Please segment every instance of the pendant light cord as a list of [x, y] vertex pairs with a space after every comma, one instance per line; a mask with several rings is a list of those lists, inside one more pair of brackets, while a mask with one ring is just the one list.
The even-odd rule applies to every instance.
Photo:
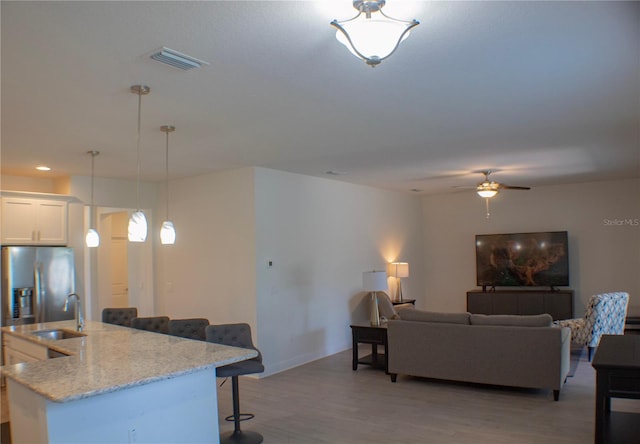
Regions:
[[90, 218], [90, 228], [94, 228], [93, 214], [94, 202], [94, 168], [95, 152], [91, 151], [91, 197]]
[[169, 160], [169, 130], [166, 133], [166, 145], [165, 168], [165, 184], [166, 206], [166, 221], [170, 220], [169, 217]]
[[140, 211], [140, 157], [140, 151], [141, 129], [141, 117], [142, 95], [141, 89], [138, 93], [138, 108], [137, 131], [137, 173], [136, 192], [137, 206], [137, 210]]

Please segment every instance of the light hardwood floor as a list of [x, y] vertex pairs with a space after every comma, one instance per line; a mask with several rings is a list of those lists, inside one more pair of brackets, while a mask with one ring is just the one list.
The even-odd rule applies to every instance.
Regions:
[[[584, 354], [574, 377], [568, 379], [558, 402], [554, 402], [551, 391], [507, 388], [447, 382], [401, 376], [394, 385], [382, 371], [362, 366], [355, 372], [351, 370], [351, 351], [346, 351], [279, 374], [260, 379], [240, 377], [240, 395], [241, 411], [255, 413], [255, 419], [242, 423], [242, 429], [258, 431], [264, 436], [266, 444], [296, 443], [329, 443], [333, 444], [374, 443], [510, 443], [593, 443], [595, 388], [595, 372]], [[219, 417], [222, 431], [233, 430], [233, 423], [225, 423], [223, 417], [232, 414], [231, 385], [230, 379], [219, 390]], [[613, 409], [640, 413], [640, 400], [616, 400], [612, 402]]]
[[[570, 378], [561, 393], [559, 402], [554, 402], [551, 391], [507, 388], [447, 382], [401, 376], [394, 385], [382, 371], [362, 366], [355, 372], [351, 370], [351, 354], [350, 350], [265, 378], [240, 377], [240, 402], [242, 411], [254, 413], [256, 418], [242, 423], [242, 429], [258, 431], [265, 437], [265, 444], [294, 444], [425, 443], [521, 444], [534, 443], [593, 443], [595, 387], [595, 373], [584, 353], [574, 377]], [[219, 389], [219, 423], [222, 431], [233, 430], [233, 424], [224, 421], [224, 417], [232, 414], [231, 383], [229, 379]], [[612, 409], [640, 413], [640, 400], [614, 400]], [[6, 420], [6, 404], [2, 403], [2, 421]], [[7, 401], [3, 387], [1, 401]]]

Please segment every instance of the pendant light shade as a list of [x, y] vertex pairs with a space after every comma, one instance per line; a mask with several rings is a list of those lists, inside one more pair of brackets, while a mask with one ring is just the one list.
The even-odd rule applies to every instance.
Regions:
[[85, 238], [86, 246], [90, 248], [94, 248], [99, 246], [100, 240], [99, 235], [95, 229], [91, 228], [90, 227], [87, 231]]
[[98, 232], [94, 228], [93, 222], [94, 204], [94, 161], [96, 156], [99, 155], [99, 151], [93, 151], [93, 150], [86, 153], [91, 155], [91, 205], [89, 211], [89, 228], [86, 233], [85, 240], [86, 246], [89, 248], [94, 248], [99, 246], [100, 240]]
[[174, 244], [175, 242], [176, 235], [174, 226], [172, 222], [167, 220], [163, 222], [161, 229], [160, 235], [162, 244]]
[[130, 242], [145, 242], [147, 235], [147, 221], [145, 216], [142, 211], [135, 211], [131, 216], [129, 220], [128, 229], [128, 238]]
[[142, 96], [149, 94], [150, 90], [149, 86], [139, 85], [133, 85], [130, 89], [132, 93], [138, 94], [138, 107], [137, 130], [137, 179], [136, 183], [137, 201], [137, 211], [132, 214], [129, 220], [128, 229], [128, 238], [130, 242], [145, 242], [147, 235], [147, 221], [145, 215], [140, 209], [140, 152], [141, 130], [141, 114]]
[[161, 243], [165, 245], [170, 245], [175, 243], [176, 234], [174, 225], [169, 219], [169, 142], [169, 133], [174, 132], [176, 127], [169, 125], [165, 125], [160, 128], [166, 135], [165, 165], [165, 185], [166, 207], [166, 218], [162, 225], [160, 233]]

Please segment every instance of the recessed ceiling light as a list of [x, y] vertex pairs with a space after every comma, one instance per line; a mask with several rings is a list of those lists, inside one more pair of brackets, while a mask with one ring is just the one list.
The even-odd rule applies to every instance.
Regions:
[[36, 169], [40, 171], [50, 171], [51, 169], [51, 168], [47, 166], [41, 165], [42, 166], [37, 166]]

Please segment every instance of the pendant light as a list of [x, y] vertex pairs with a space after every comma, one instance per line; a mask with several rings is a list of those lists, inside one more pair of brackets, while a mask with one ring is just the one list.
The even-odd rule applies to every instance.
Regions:
[[160, 128], [166, 135], [165, 168], [165, 184], [166, 206], [166, 218], [162, 225], [160, 233], [161, 241], [162, 244], [169, 245], [174, 244], [176, 235], [174, 226], [169, 217], [169, 133], [174, 132], [176, 127], [169, 125], [165, 125]]
[[85, 238], [86, 246], [89, 248], [94, 248], [99, 246], [100, 240], [98, 232], [95, 230], [93, 222], [94, 204], [94, 161], [96, 156], [99, 155], [99, 151], [95, 151], [91, 150], [86, 153], [91, 155], [91, 201], [89, 217], [89, 228], [87, 231]]
[[136, 184], [137, 202], [137, 210], [130, 216], [128, 227], [128, 238], [130, 242], [143, 242], [146, 240], [147, 232], [147, 221], [145, 215], [140, 209], [140, 151], [141, 129], [141, 116], [142, 96], [150, 93], [150, 87], [143, 85], [133, 85], [130, 89], [132, 93], [138, 94], [138, 108], [137, 131], [137, 180]]

